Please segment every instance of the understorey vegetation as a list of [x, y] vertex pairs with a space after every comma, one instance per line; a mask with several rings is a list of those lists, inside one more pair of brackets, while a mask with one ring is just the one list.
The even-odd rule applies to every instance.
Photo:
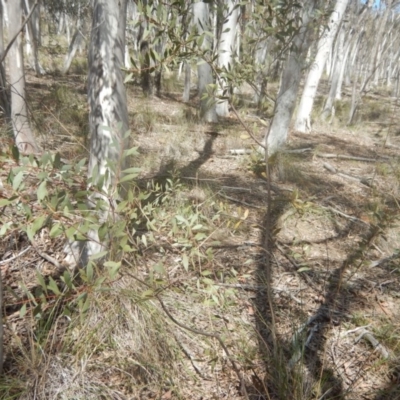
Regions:
[[[272, 399], [353, 399], [394, 400], [400, 397], [400, 304], [399, 201], [400, 185], [397, 15], [396, 2], [316, 1], [187, 2], [117, 1], [38, 2], [28, 1], [0, 7], [6, 40], [1, 66], [0, 171], [0, 265], [2, 284], [2, 372], [0, 376], [0, 399]], [[25, 63], [17, 64], [18, 53], [26, 57]], [[23, 103], [24, 115], [14, 110]], [[23, 69], [11, 73], [12, 65]]]

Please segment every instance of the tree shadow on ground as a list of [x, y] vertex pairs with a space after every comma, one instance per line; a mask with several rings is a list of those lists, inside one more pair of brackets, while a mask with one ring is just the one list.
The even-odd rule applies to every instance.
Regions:
[[[252, 380], [259, 383], [248, 389], [254, 399], [305, 399], [310, 398], [345, 399], [348, 394], [341, 377], [327, 365], [325, 347], [330, 330], [348, 320], [355, 298], [346, 287], [344, 275], [348, 267], [359, 262], [367, 245], [377, 233], [377, 228], [371, 225], [368, 230], [363, 232], [363, 239], [346, 258], [343, 262], [335, 266], [325, 279], [327, 285], [321, 289], [311, 271], [300, 272], [300, 266], [289, 254], [285, 254], [287, 262], [278, 261], [277, 253], [284, 251], [279, 245], [277, 238], [272, 233], [285, 205], [272, 202], [270, 213], [265, 213], [263, 223], [264, 229], [260, 239], [261, 252], [258, 256], [257, 282], [259, 286], [267, 287], [269, 276], [268, 267], [275, 277], [277, 268], [287, 274], [298, 274], [304, 283], [322, 299], [320, 306], [309, 317], [300, 307], [294, 319], [298, 320], [301, 313], [302, 324], [292, 327], [293, 332], [290, 339], [279, 332], [273, 332], [274, 320], [279, 320], [281, 315], [285, 313], [285, 304], [273, 290], [269, 299], [265, 291], [259, 291], [254, 301], [256, 312], [256, 327], [261, 354], [264, 358], [266, 374], [263, 378], [257, 376]], [[338, 238], [345, 236], [353, 227], [351, 222], [342, 232], [338, 232]], [[321, 181], [317, 183], [322, 186], [327, 184]], [[274, 317], [270, 314], [273, 308]], [[357, 208], [354, 203], [352, 209]]]

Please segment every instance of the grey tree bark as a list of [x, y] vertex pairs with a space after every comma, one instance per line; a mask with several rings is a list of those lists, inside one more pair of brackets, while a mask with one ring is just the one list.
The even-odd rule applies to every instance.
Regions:
[[[0, 106], [6, 118], [10, 119], [10, 102], [9, 97], [6, 90], [6, 75], [3, 63], [0, 63], [0, 92], [1, 90], [0, 99]], [[0, 0], [0, 56], [3, 56], [4, 48], [4, 34], [3, 27], [4, 13], [3, 4]]]
[[[116, 186], [121, 169], [122, 154], [124, 147], [124, 141], [123, 137], [128, 129], [128, 117], [126, 93], [123, 81], [123, 73], [121, 69], [124, 65], [125, 35], [126, 13], [127, 0], [94, 0], [93, 21], [89, 51], [88, 99], [89, 104], [90, 150], [88, 172], [89, 186], [95, 185], [102, 181], [102, 193], [92, 197], [89, 201], [93, 203], [100, 197], [110, 206], [102, 211], [101, 219], [105, 220], [110, 216], [111, 210], [110, 203], [116, 194]], [[105, 244], [100, 242], [97, 230], [91, 230], [85, 251], [87, 258], [104, 250]]]
[[337, 95], [338, 89], [340, 83], [343, 64], [345, 58], [344, 49], [344, 45], [345, 31], [343, 26], [338, 35], [337, 40], [336, 57], [336, 61], [333, 68], [332, 73], [332, 77], [330, 89], [327, 99], [325, 103], [324, 108], [322, 115], [322, 119], [326, 119], [331, 115], [335, 100]]
[[283, 70], [280, 87], [275, 105], [274, 115], [269, 128], [265, 135], [264, 143], [266, 143], [268, 157], [278, 151], [285, 143], [287, 139], [289, 127], [296, 103], [297, 96], [301, 77], [311, 40], [313, 16], [314, 10], [318, 2], [317, 0], [306, 0], [303, 5], [301, 26], [298, 32], [294, 37], [291, 50], [286, 60]]
[[327, 62], [328, 57], [331, 52], [333, 42], [348, 4], [348, 0], [336, 0], [335, 8], [330, 17], [328, 27], [326, 27], [321, 38], [318, 42], [318, 48], [315, 60], [312, 64], [307, 76], [297, 114], [295, 125], [295, 130], [305, 133], [311, 131], [311, 115], [318, 86], [324, 67]]
[[[39, 49], [41, 41], [40, 20], [40, 3], [38, 3], [35, 8], [26, 26], [26, 31], [27, 35], [26, 40], [27, 51], [27, 55], [30, 59], [30, 63], [34, 70], [37, 75], [41, 75], [45, 73], [45, 72], [39, 61]], [[26, 15], [30, 15], [29, 14], [34, 3], [34, 0], [24, 0], [24, 7]]]
[[[16, 144], [20, 152], [25, 154], [36, 153], [39, 151], [30, 125], [26, 100], [25, 89], [25, 77], [21, 35], [20, 33], [12, 45], [8, 54], [9, 70], [9, 78], [11, 89], [11, 121]], [[18, 33], [22, 24], [23, 7], [20, 0], [8, 0], [7, 5], [9, 21], [9, 37], [12, 38]]]
[[[214, 83], [211, 66], [206, 61], [202, 60], [198, 65], [198, 87], [200, 98], [200, 117], [206, 122], [217, 122], [217, 117], [215, 103], [215, 99], [207, 96], [207, 86]], [[211, 28], [210, 24], [208, 3], [201, 1], [193, 4], [193, 14], [194, 22], [200, 35], [206, 32], [211, 32]], [[211, 49], [212, 41], [209, 35], [205, 35], [201, 49], [206, 53]]]
[[[9, 104], [8, 99], [6, 93], [6, 88], [5, 84], [6, 80], [5, 69], [4, 71], [3, 63], [0, 63], [0, 88], [1, 92], [0, 101], [1, 106], [6, 117], [9, 117]], [[3, 365], [3, 312], [2, 314], [3, 306], [3, 298], [2, 277], [0, 271], [0, 374], [2, 373]], [[3, 20], [4, 14], [3, 5], [0, 0], [0, 54], [2, 57], [4, 50], [3, 25]]]
[[85, 26], [86, 25], [84, 19], [81, 18], [80, 6], [79, 5], [75, 31], [70, 42], [68, 52], [65, 59], [64, 64], [62, 71], [62, 75], [68, 73], [69, 69], [78, 49], [80, 48], [85, 40], [84, 34], [86, 33]]
[[[238, 22], [239, 9], [236, 4], [236, 0], [226, 0], [224, 1], [226, 8], [224, 11], [222, 29], [219, 40], [218, 49], [218, 56], [217, 60], [218, 66], [222, 71], [218, 80], [217, 81], [218, 90], [217, 91], [217, 96], [221, 96], [228, 97], [228, 91], [227, 82], [224, 77], [225, 71], [229, 71], [232, 66], [233, 56], [235, 47], [236, 29]], [[218, 100], [216, 107], [216, 112], [218, 116], [227, 117], [229, 114], [228, 99]]]

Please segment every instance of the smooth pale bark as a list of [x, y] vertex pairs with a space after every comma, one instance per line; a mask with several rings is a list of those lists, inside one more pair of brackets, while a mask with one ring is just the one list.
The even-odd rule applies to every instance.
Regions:
[[[211, 98], [211, 100], [207, 94], [207, 86], [214, 83], [211, 66], [205, 61], [201, 60], [198, 65], [198, 87], [200, 99], [200, 115], [204, 122], [217, 122], [217, 117], [215, 105], [215, 99]], [[203, 1], [193, 4], [193, 14], [194, 22], [197, 27], [198, 32], [201, 36], [206, 31], [211, 32], [211, 29], [209, 21], [209, 13], [208, 4]], [[212, 42], [209, 35], [205, 35], [201, 48], [201, 50], [206, 51], [211, 49]]]
[[344, 60], [344, 44], [345, 32], [343, 27], [339, 33], [337, 38], [336, 55], [336, 59], [332, 73], [332, 76], [330, 89], [324, 108], [322, 115], [322, 118], [325, 119], [331, 115], [337, 93]]
[[[225, 4], [226, 10], [223, 15], [223, 23], [218, 48], [218, 54], [217, 63], [218, 67], [221, 71], [217, 80], [217, 97], [227, 97], [229, 94], [229, 88], [227, 85], [227, 81], [224, 76], [226, 72], [229, 72], [232, 66], [233, 56], [235, 49], [236, 30], [238, 19], [238, 13], [239, 9], [236, 4], [236, 0], [225, 0]], [[217, 116], [226, 117], [229, 115], [229, 104], [227, 99], [217, 100], [216, 109]]]
[[[351, 44], [349, 37], [348, 38], [348, 44], [347, 44], [342, 63], [336, 90], [335, 96], [335, 100], [341, 100], [342, 96], [342, 87], [343, 85], [346, 68], [346, 64], [347, 64], [350, 52]], [[352, 34], [352, 29], [350, 33]]]
[[[10, 119], [10, 100], [7, 93], [6, 88], [6, 75], [3, 63], [0, 63], [0, 92], [1, 90], [0, 99], [0, 105], [3, 112], [6, 117]], [[4, 11], [3, 4], [0, 0], [0, 56], [2, 56], [4, 51], [4, 34], [3, 29]]]
[[[3, 297], [2, 276], [0, 271], [0, 374], [2, 373], [3, 367], [3, 311], [2, 313], [3, 307]], [[8, 100], [5, 94], [5, 73], [4, 68], [2, 62], [0, 65], [0, 84], [1, 96], [0, 100], [6, 116], [8, 116]], [[0, 55], [2, 55], [4, 51], [3, 30], [3, 15], [4, 17], [3, 9], [3, 5], [0, 0]], [[0, 185], [2, 185], [0, 179]]]
[[[183, 68], [184, 70], [184, 88], [182, 96], [182, 100], [184, 103], [188, 103], [190, 99], [191, 79], [191, 64], [190, 60], [186, 60], [180, 64], [178, 75], [178, 79], [179, 79]], [[192, 27], [193, 18], [192, 11], [192, 0], [188, 3], [187, 8], [183, 14], [181, 22], [183, 30], [183, 39], [186, 40], [189, 34], [189, 32]], [[184, 48], [181, 50], [185, 51], [188, 49]]]
[[[45, 73], [45, 71], [41, 65], [39, 59], [39, 49], [41, 41], [40, 20], [40, 3], [38, 3], [35, 8], [26, 26], [26, 53], [29, 59], [30, 64], [34, 70], [37, 75], [41, 75]], [[30, 0], [24, 0], [24, 7], [26, 15], [29, 15], [31, 9], [36, 1]]]
[[[12, 45], [8, 54], [9, 72], [9, 79], [11, 90], [11, 121], [16, 144], [20, 152], [26, 154], [35, 153], [39, 150], [29, 123], [25, 92], [25, 81], [24, 64], [22, 46], [22, 36], [20, 33]], [[17, 34], [22, 24], [23, 7], [20, 0], [8, 0], [7, 4], [9, 21], [9, 37], [12, 38]]]
[[387, 0], [382, 18], [375, 36], [374, 37], [374, 46], [371, 53], [373, 57], [372, 63], [371, 63], [369, 72], [374, 75], [377, 74], [377, 68], [379, 64], [380, 55], [384, 47], [382, 43], [383, 36], [388, 27], [387, 26], [388, 21], [392, 8], [393, 4], [393, 0]]
[[62, 74], [67, 74], [70, 68], [72, 62], [76, 54], [76, 53], [84, 41], [84, 36], [82, 35], [81, 28], [77, 27], [73, 35], [71, 42], [69, 46], [68, 52], [65, 59], [62, 71]]
[[312, 65], [308, 74], [299, 106], [297, 116], [295, 123], [295, 130], [306, 133], [311, 131], [311, 114], [319, 82], [323, 72], [324, 66], [330, 53], [332, 46], [335, 37], [348, 4], [348, 0], [336, 0], [335, 8], [330, 17], [328, 26], [318, 43], [318, 49], [315, 61]]
[[[110, 203], [116, 194], [116, 186], [121, 168], [121, 158], [124, 146], [123, 136], [128, 129], [128, 117], [126, 93], [123, 81], [123, 74], [121, 69], [124, 63], [126, 7], [126, 0], [94, 0], [93, 21], [89, 51], [89, 65], [88, 88], [90, 140], [90, 151], [88, 171], [89, 186], [98, 184], [102, 178], [102, 194], [93, 197], [89, 200], [95, 203], [98, 198], [102, 198], [109, 208], [104, 210], [101, 219], [105, 220], [109, 217], [111, 210]], [[87, 244], [87, 257], [98, 253], [104, 249], [105, 243], [100, 242], [97, 231], [93, 230], [89, 234], [89, 240]], [[110, 168], [109, 164], [112, 164], [114, 168]]]
[[290, 123], [295, 107], [300, 82], [307, 54], [311, 41], [313, 14], [317, 1], [313, 0], [307, 0], [303, 6], [302, 19], [302, 25], [293, 40], [291, 51], [286, 60], [283, 70], [279, 92], [275, 104], [274, 115], [269, 128], [266, 133], [264, 141], [266, 144], [268, 157], [277, 152], [286, 143]]
[[265, 92], [267, 81], [268, 68], [267, 63], [268, 46], [268, 42], [266, 39], [262, 39], [257, 45], [255, 53], [255, 65], [258, 71], [256, 76], [254, 101], [257, 105], [258, 110], [261, 111], [263, 107], [263, 103], [265, 98], [266, 93]]
[[62, 74], [66, 74], [68, 72], [72, 62], [75, 56], [77, 51], [81, 48], [82, 45], [85, 40], [83, 30], [84, 32], [85, 23], [83, 18], [81, 18], [80, 6], [79, 5], [76, 24], [76, 28], [69, 45], [68, 53], [67, 53], [62, 71]]

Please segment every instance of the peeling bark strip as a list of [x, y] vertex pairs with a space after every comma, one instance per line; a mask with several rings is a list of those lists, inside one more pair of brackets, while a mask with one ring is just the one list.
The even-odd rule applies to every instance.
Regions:
[[[95, 185], [103, 178], [102, 189], [103, 193], [90, 199], [90, 202], [95, 202], [97, 198], [102, 198], [110, 205], [110, 199], [114, 196], [120, 169], [121, 158], [123, 150], [123, 136], [128, 129], [128, 115], [126, 101], [126, 95], [121, 68], [124, 64], [125, 32], [126, 10], [127, 0], [95, 0], [93, 14], [93, 22], [89, 52], [88, 98], [90, 110], [89, 116], [90, 136], [90, 152], [88, 173], [89, 185]], [[87, 244], [87, 257], [102, 250], [103, 245], [99, 240], [97, 231], [92, 231]], [[108, 218], [110, 211], [110, 206], [100, 217], [104, 220]]]

